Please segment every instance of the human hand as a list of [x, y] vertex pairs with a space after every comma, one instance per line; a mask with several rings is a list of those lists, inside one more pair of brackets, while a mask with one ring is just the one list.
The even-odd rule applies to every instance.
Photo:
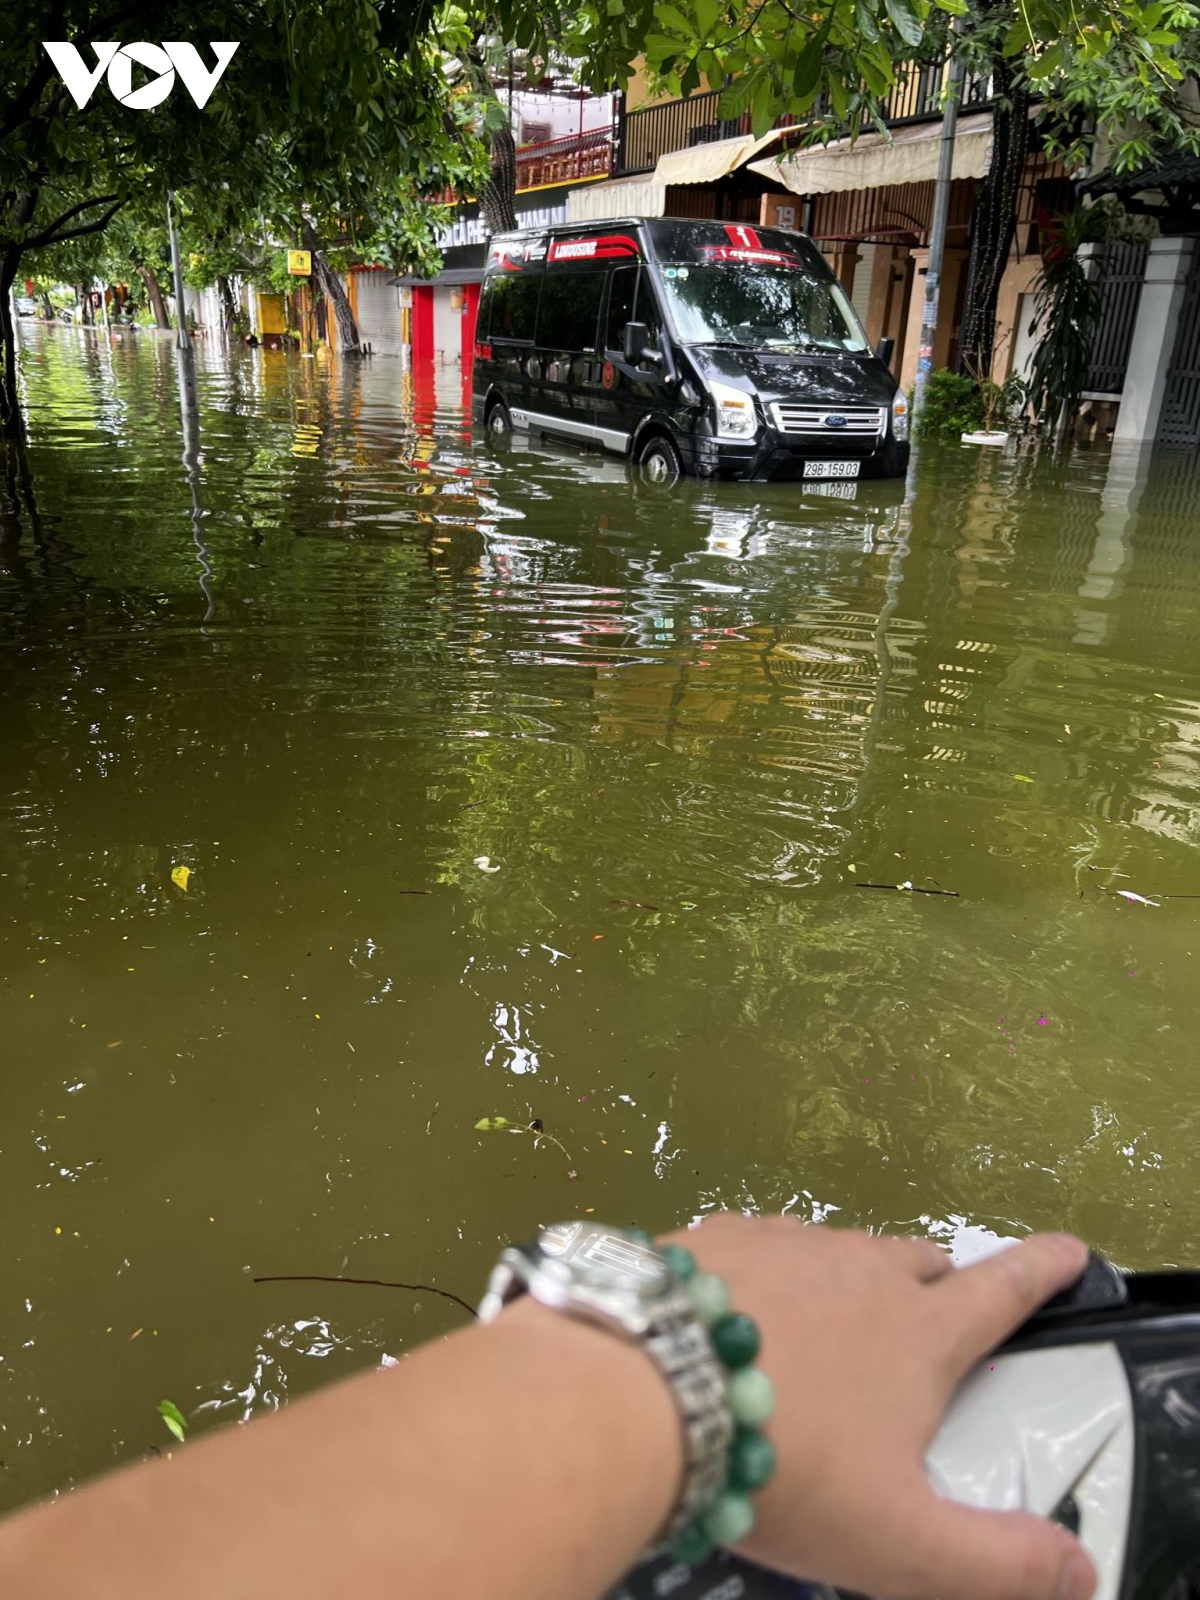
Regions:
[[890, 1600], [1087, 1600], [1096, 1582], [1090, 1559], [1068, 1531], [1030, 1513], [978, 1511], [938, 1497], [924, 1473], [923, 1459], [957, 1386], [969, 1370], [1049, 1297], [1078, 1278], [1086, 1263], [1086, 1246], [1068, 1235], [1039, 1235], [961, 1270], [932, 1242], [726, 1214], [672, 1239], [690, 1248], [702, 1269], [718, 1273], [730, 1286], [735, 1308], [755, 1318], [763, 1338], [760, 1365], [774, 1381], [778, 1402], [768, 1430], [779, 1456], [776, 1477], [756, 1499], [756, 1528], [742, 1551], [765, 1566]]

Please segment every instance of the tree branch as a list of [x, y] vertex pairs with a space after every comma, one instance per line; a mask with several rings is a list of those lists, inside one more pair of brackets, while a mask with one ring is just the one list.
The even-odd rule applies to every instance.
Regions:
[[[98, 226], [103, 227], [122, 203], [120, 196], [108, 194], [83, 201], [65, 211], [40, 233], [23, 241], [23, 249], [37, 248], [69, 238], [79, 237], [83, 234], [98, 231]], [[63, 224], [85, 211], [97, 206], [112, 204], [112, 208], [104, 222], [87, 226], [80, 230], [59, 232]]]
[[26, 241], [22, 249], [36, 248], [48, 244], [55, 244], [79, 238], [102, 231], [112, 219], [123, 204], [122, 200], [118, 199], [101, 218], [77, 228], [61, 233], [55, 233], [48, 237], [44, 234], [34, 240]]

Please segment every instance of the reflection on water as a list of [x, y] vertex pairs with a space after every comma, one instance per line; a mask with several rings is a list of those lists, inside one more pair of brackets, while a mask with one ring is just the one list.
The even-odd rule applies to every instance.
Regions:
[[[994, 1233], [1072, 1226], [1130, 1265], [1200, 1257], [1193, 1071], [1200, 927], [1200, 599], [1194, 463], [1085, 452], [1062, 464], [971, 450], [925, 454], [914, 486], [863, 483], [852, 500], [785, 485], [643, 487], [610, 459], [470, 437], [459, 384], [413, 397], [398, 362], [330, 365], [271, 352], [200, 353], [200, 459], [185, 473], [169, 342], [55, 328], [28, 332], [29, 451], [7, 460], [0, 502], [0, 617], [7, 647], [0, 771], [0, 1036], [4, 1041], [0, 1198], [10, 1231], [0, 1274], [0, 1498], [10, 1504], [167, 1441], [154, 1408], [166, 1394], [198, 1423], [240, 1415], [461, 1322], [462, 1312], [427, 1292], [252, 1280], [280, 1272], [402, 1280], [475, 1297], [498, 1241], [575, 1211], [661, 1228], [725, 1204], [924, 1231], [969, 1253]], [[544, 1124], [544, 1135], [475, 1129], [490, 1116]]]

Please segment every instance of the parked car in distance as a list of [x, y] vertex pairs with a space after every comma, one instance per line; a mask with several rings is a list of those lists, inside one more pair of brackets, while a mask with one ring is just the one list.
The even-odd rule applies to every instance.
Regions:
[[740, 224], [667, 218], [609, 221], [497, 235], [491, 242], [478, 311], [472, 413], [496, 436], [517, 428], [626, 454], [651, 482], [671, 482], [683, 472], [761, 482], [773, 479], [839, 480], [903, 476], [909, 459], [907, 400], [885, 363], [891, 349], [872, 350], [847, 295], [812, 242], [799, 233]]
[[16, 314], [20, 317], [35, 317], [37, 313], [37, 304], [33, 298], [26, 296], [16, 296], [15, 301]]

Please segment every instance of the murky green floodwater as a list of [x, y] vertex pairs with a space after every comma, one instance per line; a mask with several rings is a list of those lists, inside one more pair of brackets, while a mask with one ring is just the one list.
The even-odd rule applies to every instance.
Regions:
[[[1196, 985], [1200, 897], [1141, 906], [1112, 891], [1200, 896], [1200, 488], [1192, 465], [1083, 452], [1065, 465], [955, 450], [925, 456], [911, 505], [899, 485], [864, 485], [853, 503], [779, 487], [635, 487], [618, 463], [553, 450], [472, 443], [453, 405], [414, 425], [394, 361], [341, 370], [272, 353], [202, 354], [203, 461], [195, 507], [181, 464], [172, 351], [164, 342], [55, 329], [30, 336], [31, 468], [0, 535], [3, 650], [0, 833], [0, 1503], [11, 1504], [168, 1441], [154, 1406], [167, 1395], [203, 1424], [247, 1413], [462, 1321], [456, 1306], [422, 1291], [252, 1282], [261, 1273], [345, 1274], [434, 1284], [474, 1300], [498, 1240], [581, 1210], [660, 1228], [725, 1204], [921, 1230], [967, 1247], [985, 1231], [1068, 1225], [1130, 1265], [1200, 1259]], [[558, 1143], [473, 1128], [493, 1115], [542, 1123]], [[856, 888], [906, 881], [960, 898]]]

